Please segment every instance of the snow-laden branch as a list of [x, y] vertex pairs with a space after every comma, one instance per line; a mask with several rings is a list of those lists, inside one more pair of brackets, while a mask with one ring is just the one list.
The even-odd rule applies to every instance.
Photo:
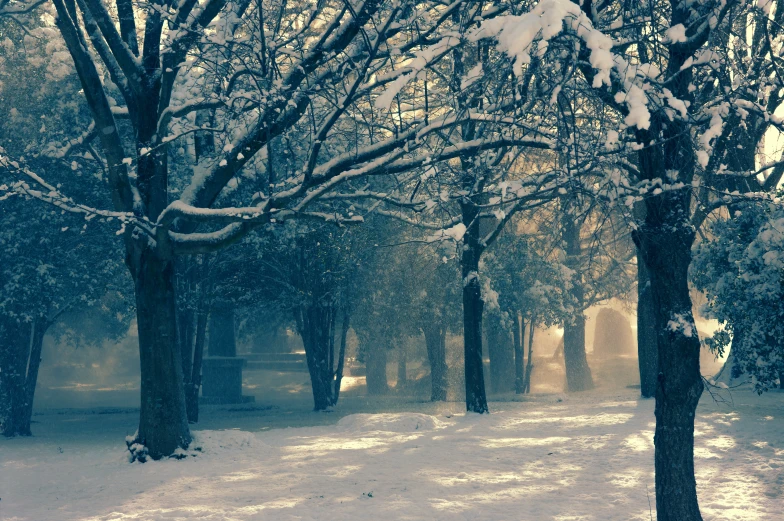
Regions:
[[[124, 225], [131, 223], [137, 226], [148, 235], [152, 237], [152, 224], [136, 217], [133, 213], [95, 208], [75, 201], [47, 182], [37, 174], [18, 162], [11, 160], [0, 151], [0, 171], [4, 171], [17, 179], [9, 184], [0, 184], [0, 191], [3, 199], [9, 198], [12, 193], [32, 198], [70, 213], [81, 214], [88, 220], [95, 218], [116, 219]], [[32, 185], [27, 181], [32, 181]]]

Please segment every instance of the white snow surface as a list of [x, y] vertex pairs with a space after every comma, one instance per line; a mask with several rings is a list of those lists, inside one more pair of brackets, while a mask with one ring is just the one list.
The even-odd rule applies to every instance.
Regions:
[[[0, 518], [6, 521], [249, 520], [567, 520], [626, 521], [655, 519], [653, 464], [653, 400], [637, 400], [635, 390], [617, 392], [598, 391], [577, 395], [539, 395], [522, 402], [492, 402], [490, 415], [465, 414], [460, 403], [432, 404], [411, 402], [403, 405], [409, 412], [351, 415], [340, 418], [340, 404], [332, 414], [296, 412], [303, 418], [286, 417], [286, 411], [207, 409], [202, 413], [210, 430], [194, 430], [193, 458], [129, 465], [122, 439], [136, 421], [132, 409], [103, 415], [74, 410], [55, 411], [35, 416], [35, 438], [0, 440]], [[701, 507], [706, 520], [779, 520], [784, 478], [784, 393], [775, 392], [758, 398], [747, 390], [733, 391], [733, 403], [716, 404], [705, 393], [696, 422], [696, 468]], [[338, 422], [334, 425], [262, 430], [287, 422], [304, 425], [312, 417], [312, 423]]]

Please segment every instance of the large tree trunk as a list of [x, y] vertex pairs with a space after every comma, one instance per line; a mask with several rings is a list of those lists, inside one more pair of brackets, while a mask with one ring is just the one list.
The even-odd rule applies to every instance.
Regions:
[[692, 314], [692, 305], [687, 282], [694, 232], [688, 220], [690, 199], [688, 192], [672, 190], [648, 199], [645, 226], [634, 236], [649, 271], [658, 344], [658, 384], [656, 388], [656, 414], [655, 451], [657, 516], [659, 521], [701, 521], [697, 498], [693, 456], [695, 412], [703, 389], [703, 384], [699, 368], [700, 344]]
[[187, 448], [191, 440], [186, 413], [182, 368], [182, 360], [177, 340], [176, 321], [176, 304], [174, 278], [174, 262], [170, 259], [161, 259], [149, 250], [144, 250], [130, 263], [135, 285], [141, 373], [141, 404], [139, 428], [134, 440], [128, 442], [133, 456], [143, 462], [147, 457], [157, 459], [173, 455], [178, 448]]
[[482, 351], [482, 325], [483, 303], [478, 273], [478, 268], [481, 251], [479, 244], [479, 225], [474, 222], [477, 212], [472, 206], [465, 204], [463, 211], [463, 220], [468, 228], [464, 236], [464, 244], [461, 256], [461, 270], [463, 286], [462, 292], [463, 302], [464, 359], [465, 367], [465, 389], [466, 409], [471, 412], [482, 413], [488, 412], [484, 379]]
[[641, 388], [641, 395], [646, 398], [655, 397], [658, 369], [658, 355], [653, 298], [647, 266], [638, 251], [638, 289], [637, 322], [638, 359]]
[[525, 362], [524, 357], [523, 336], [524, 328], [524, 322], [521, 315], [517, 314], [515, 318], [515, 331], [513, 336], [514, 358], [514, 365], [515, 377], [514, 386], [516, 394], [523, 394], [525, 391], [525, 370], [524, 366]]
[[314, 401], [314, 410], [318, 411], [325, 410], [333, 404], [333, 368], [330, 363], [335, 359], [332, 351], [334, 344], [334, 309], [330, 306], [315, 304], [301, 308], [298, 323], [303, 341], [311, 382]]
[[431, 379], [431, 401], [446, 401], [447, 397], [447, 370], [445, 345], [446, 335], [446, 328], [436, 325], [431, 324], [423, 329], [430, 367]]
[[490, 319], [487, 329], [487, 339], [488, 347], [490, 380], [492, 392], [497, 393], [512, 391], [514, 384], [514, 349], [513, 342], [510, 342], [510, 336], [508, 331], [504, 329], [500, 321], [496, 316]]
[[[643, 148], [639, 154], [640, 170], [645, 180], [666, 179], [673, 172], [683, 187], [673, 187], [655, 195], [649, 193], [645, 198], [645, 220], [637, 223], [633, 238], [648, 269], [654, 312], [658, 358], [658, 370], [656, 391], [655, 470], [657, 517], [659, 521], [702, 521], [697, 497], [693, 455], [695, 412], [704, 387], [699, 367], [700, 344], [692, 313], [692, 304], [688, 286], [688, 272], [695, 232], [691, 219], [692, 183], [696, 163], [693, 139], [688, 122], [684, 119], [671, 120], [661, 112], [656, 112], [647, 131], [638, 131], [638, 141], [644, 144], [654, 140], [662, 145]], [[692, 54], [673, 44], [670, 49], [667, 76], [674, 78], [669, 87], [676, 99], [692, 100], [694, 96], [690, 91], [693, 71], [684, 65]], [[672, 10], [671, 25], [687, 23], [692, 14], [688, 6]]]
[[379, 344], [375, 343], [367, 346], [365, 360], [366, 358], [366, 382], [368, 395], [382, 395], [388, 393], [388, 386], [386, 369], [387, 367], [387, 348], [383, 343]]

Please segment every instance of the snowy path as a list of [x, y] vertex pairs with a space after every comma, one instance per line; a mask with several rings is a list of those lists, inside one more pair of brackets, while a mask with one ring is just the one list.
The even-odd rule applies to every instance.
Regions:
[[[236, 430], [195, 432], [204, 453], [186, 460], [127, 465], [120, 442], [132, 414], [96, 415], [81, 423], [83, 435], [57, 443], [49, 436], [0, 442], [0, 518], [7, 521], [134, 520], [473, 520], [571, 520], [622, 521], [650, 519], [648, 496], [655, 511], [652, 468], [653, 401], [637, 401], [632, 392], [566, 396], [562, 402], [551, 396], [520, 403], [493, 403], [491, 416], [449, 414], [461, 405], [447, 403], [437, 414], [407, 413], [346, 416], [337, 425], [270, 430], [258, 433]], [[704, 397], [698, 420], [697, 467], [701, 504], [705, 520], [780, 520], [784, 469], [784, 394], [736, 396], [734, 407], [716, 405]], [[78, 416], [60, 415], [60, 429]], [[420, 410], [435, 411], [434, 407], [423, 403]]]

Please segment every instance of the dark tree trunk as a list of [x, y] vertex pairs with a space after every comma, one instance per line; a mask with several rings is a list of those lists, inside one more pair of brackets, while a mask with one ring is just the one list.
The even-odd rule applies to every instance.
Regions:
[[446, 328], [436, 325], [429, 325], [423, 329], [424, 333], [431, 375], [431, 401], [446, 401], [447, 397], [447, 372], [445, 342], [446, 338]]
[[[657, 517], [659, 521], [702, 521], [697, 497], [693, 455], [695, 412], [704, 387], [699, 367], [700, 344], [692, 313], [692, 304], [688, 286], [688, 272], [695, 233], [691, 220], [690, 206], [692, 201], [691, 184], [695, 160], [689, 130], [680, 122], [664, 122], [653, 118], [651, 129], [639, 136], [639, 140], [658, 139], [661, 128], [665, 144], [642, 150], [639, 155], [641, 169], [647, 179], [666, 178], [665, 173], [675, 169], [685, 186], [680, 189], [672, 189], [645, 198], [645, 219], [638, 223], [633, 238], [648, 271], [653, 304], [658, 356], [658, 371], [656, 391], [655, 468]], [[681, 99], [689, 99], [688, 85], [691, 80], [691, 71], [686, 71], [673, 86], [673, 93]], [[669, 63], [683, 63], [684, 56], [678, 55]], [[685, 16], [683, 12], [677, 11], [678, 16]]]
[[[661, 145], [643, 148], [638, 154], [640, 170], [645, 180], [664, 179], [673, 171], [683, 187], [645, 196], [645, 221], [638, 222], [633, 238], [648, 270], [653, 303], [658, 355], [658, 371], [656, 391], [655, 470], [657, 517], [659, 521], [702, 521], [697, 497], [693, 455], [695, 412], [704, 387], [699, 367], [700, 345], [692, 313], [692, 304], [688, 286], [688, 272], [695, 232], [691, 219], [692, 183], [696, 160], [689, 123], [682, 119], [670, 120], [666, 114], [659, 111], [653, 114], [649, 130], [639, 130], [637, 140], [642, 143], [657, 142]], [[684, 52], [678, 44], [670, 47], [667, 76], [674, 78], [669, 87], [676, 99], [693, 100], [694, 95], [690, 90], [694, 70], [682, 67], [691, 56], [691, 51]], [[688, 22], [693, 12], [687, 7], [681, 6], [671, 12], [671, 25]]]
[[563, 213], [563, 235], [567, 259], [566, 263], [575, 273], [575, 277], [572, 281], [571, 295], [575, 303], [575, 314], [571, 321], [567, 321], [564, 325], [564, 360], [566, 375], [567, 391], [572, 392], [588, 390], [593, 388], [593, 383], [591, 371], [587, 361], [585, 342], [584, 291], [581, 274], [582, 267], [581, 262], [582, 250], [580, 234], [580, 226], [576, 217], [569, 212], [566, 204]]
[[25, 384], [25, 398], [22, 421], [20, 427], [20, 434], [31, 435], [31, 421], [38, 374], [40, 366], [42, 351], [44, 337], [49, 325], [45, 320], [38, 320], [33, 322], [30, 343], [30, 353]]
[[28, 324], [9, 320], [0, 325], [0, 433], [7, 437], [32, 435], [31, 426], [34, 398], [41, 358], [43, 340], [50, 323], [46, 319], [38, 318]]
[[703, 388], [699, 365], [700, 344], [692, 314], [692, 305], [687, 282], [694, 232], [688, 220], [689, 198], [678, 191], [669, 191], [648, 200], [645, 226], [634, 235], [650, 274], [658, 349], [658, 384], [656, 390], [656, 414], [655, 449], [657, 517], [661, 521], [701, 521], [697, 499], [693, 457], [694, 439], [694, 417]]
[[516, 394], [523, 394], [525, 391], [525, 366], [523, 340], [523, 334], [525, 326], [521, 315], [518, 314], [515, 318], [515, 331], [513, 336], [514, 352], [514, 365], [515, 377], [514, 386]]
[[387, 349], [384, 344], [373, 344], [367, 346], [366, 355], [366, 378], [367, 392], [371, 395], [382, 395], [388, 393], [388, 386], [386, 369], [387, 367]]
[[174, 264], [171, 259], [162, 259], [145, 249], [130, 263], [135, 285], [140, 356], [141, 380], [141, 404], [139, 428], [134, 442], [145, 447], [141, 452], [134, 449], [134, 455], [142, 461], [147, 457], [158, 459], [172, 455], [179, 448], [187, 448], [191, 440], [186, 413], [182, 368], [182, 360], [177, 340], [176, 321], [176, 304], [174, 278]]
[[641, 395], [646, 398], [655, 397], [658, 369], [658, 353], [654, 310], [653, 299], [647, 267], [638, 251], [638, 289], [637, 322], [638, 361], [639, 367], [641, 390]]
[[333, 404], [333, 368], [329, 364], [335, 358], [331, 352], [334, 347], [334, 309], [330, 306], [315, 304], [301, 308], [298, 324], [303, 341], [311, 382], [314, 401], [314, 410], [318, 411], [325, 410]]
[[[462, 280], [465, 396], [467, 412], [488, 413], [484, 376], [482, 340], [482, 324], [483, 304], [478, 269], [480, 258], [486, 245], [482, 239], [480, 227], [481, 223], [479, 204], [483, 202], [481, 197], [483, 182], [478, 176], [472, 155], [464, 155], [459, 158], [463, 174], [460, 182], [465, 194], [460, 203], [461, 221], [465, 228], [460, 261]], [[474, 58], [464, 54], [463, 46], [456, 46], [453, 52], [453, 65], [451, 81], [455, 92], [462, 92], [460, 84], [466, 70], [465, 57], [471, 63]], [[480, 104], [481, 97], [462, 93], [457, 97], [458, 107], [462, 110], [467, 110]], [[477, 138], [477, 125], [471, 121], [460, 126], [461, 138], [466, 142]], [[452, 16], [454, 23], [460, 25], [460, 14], [456, 10]]]
[[26, 405], [26, 375], [31, 343], [30, 326], [8, 318], [4, 317], [3, 323], [0, 323], [0, 429], [5, 437], [24, 436], [31, 435], [29, 428], [24, 429]]
[[474, 221], [477, 213], [473, 206], [465, 204], [463, 211], [463, 220], [467, 227], [461, 259], [463, 311], [465, 381], [466, 407], [468, 411], [485, 414], [488, 410], [485, 388], [482, 349], [482, 325], [483, 303], [478, 273], [478, 268], [481, 251], [479, 244], [479, 226]]
[[236, 345], [235, 332], [234, 309], [230, 305], [225, 306], [213, 306], [210, 311], [209, 326], [209, 356], [236, 357]]
[[487, 336], [491, 390], [495, 393], [501, 393], [511, 391], [514, 386], [514, 351], [513, 342], [510, 342], [510, 336], [508, 331], [504, 329], [502, 325], [496, 317], [490, 319], [487, 329]]

